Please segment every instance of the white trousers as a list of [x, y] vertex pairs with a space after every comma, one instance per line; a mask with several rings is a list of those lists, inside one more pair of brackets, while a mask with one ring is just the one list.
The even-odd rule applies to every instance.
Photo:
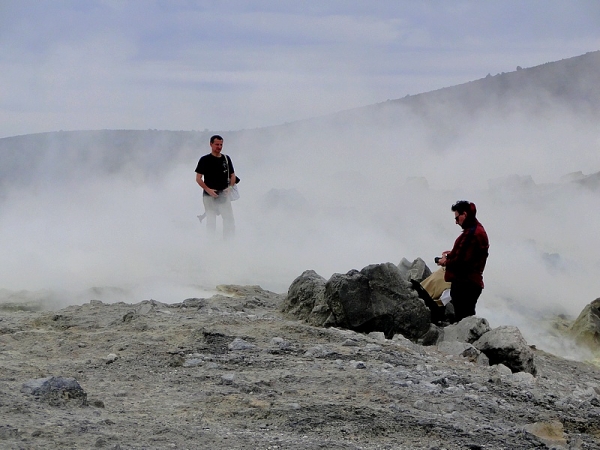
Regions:
[[216, 233], [216, 219], [217, 215], [221, 215], [223, 222], [223, 238], [227, 240], [233, 238], [235, 231], [235, 222], [231, 202], [225, 193], [221, 193], [216, 199], [208, 195], [203, 195], [203, 201], [205, 209], [207, 222], [207, 230], [209, 235], [214, 236]]

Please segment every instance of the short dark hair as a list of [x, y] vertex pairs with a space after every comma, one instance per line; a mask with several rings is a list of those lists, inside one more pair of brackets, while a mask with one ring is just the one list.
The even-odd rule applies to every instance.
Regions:
[[214, 143], [215, 140], [218, 140], [223, 141], [223, 138], [219, 135], [215, 135], [211, 136], [210, 140], [210, 144]]
[[476, 208], [475, 204], [465, 200], [460, 200], [455, 203], [451, 206], [451, 210], [460, 214], [466, 213], [468, 216], [475, 217], [476, 215]]

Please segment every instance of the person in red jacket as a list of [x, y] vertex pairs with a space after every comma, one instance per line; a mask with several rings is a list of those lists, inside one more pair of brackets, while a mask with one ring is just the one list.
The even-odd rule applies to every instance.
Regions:
[[458, 322], [464, 318], [475, 314], [475, 307], [484, 286], [483, 273], [488, 256], [489, 242], [487, 234], [483, 226], [476, 218], [477, 209], [474, 203], [462, 200], [455, 203], [451, 208], [454, 213], [456, 222], [463, 230], [454, 243], [452, 250], [443, 252], [438, 264], [445, 267], [444, 280], [451, 283], [450, 294], [455, 313], [455, 321]]

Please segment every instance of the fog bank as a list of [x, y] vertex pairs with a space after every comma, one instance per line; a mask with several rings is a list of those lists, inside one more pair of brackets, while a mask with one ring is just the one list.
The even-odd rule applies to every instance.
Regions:
[[492, 326], [516, 324], [533, 345], [573, 357], [573, 348], [554, 336], [548, 321], [560, 313], [572, 318], [600, 294], [597, 222], [600, 218], [600, 192], [598, 154], [600, 139], [594, 115], [575, 111], [559, 101], [545, 104], [542, 112], [524, 102], [511, 102], [508, 109], [490, 105], [473, 110], [435, 102], [415, 107], [405, 102], [385, 104], [318, 119], [262, 129], [222, 133], [225, 139], [224, 152], [232, 157], [240, 183], [241, 199], [233, 204], [237, 227], [235, 241], [211, 241], [196, 216], [204, 211], [194, 171], [198, 158], [209, 152], [208, 133], [126, 132], [81, 132], [71, 150], [65, 147], [66, 132], [44, 136], [44, 147], [36, 147], [34, 137], [17, 152], [6, 151], [13, 164], [5, 166], [1, 188], [0, 242], [5, 254], [0, 272], [1, 299], [39, 301], [55, 307], [94, 300], [135, 302], [150, 298], [169, 303], [213, 294], [218, 284], [256, 284], [276, 292], [286, 292], [293, 279], [309, 268], [326, 277], [371, 264], [422, 257], [435, 270], [433, 258], [451, 247], [459, 232], [449, 207], [459, 199], [474, 201], [490, 239], [490, 255], [484, 276], [486, 287], [478, 304], [478, 315], [488, 318]]

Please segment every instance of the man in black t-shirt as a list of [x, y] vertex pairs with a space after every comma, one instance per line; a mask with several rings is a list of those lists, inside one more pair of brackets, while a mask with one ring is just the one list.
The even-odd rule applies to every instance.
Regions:
[[203, 202], [205, 207], [207, 222], [207, 229], [210, 235], [214, 235], [216, 231], [216, 216], [221, 215], [223, 222], [223, 236], [225, 240], [233, 237], [235, 230], [235, 223], [230, 199], [231, 187], [235, 185], [236, 177], [231, 159], [226, 155], [221, 154], [223, 143], [223, 138], [218, 135], [213, 135], [210, 140], [211, 153], [201, 157], [196, 168], [196, 181], [203, 190]]

